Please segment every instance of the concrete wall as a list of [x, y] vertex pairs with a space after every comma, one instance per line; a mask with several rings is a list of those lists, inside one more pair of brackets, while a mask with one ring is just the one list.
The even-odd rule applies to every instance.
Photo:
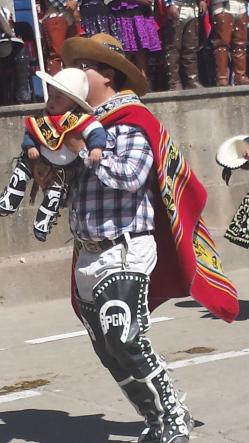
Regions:
[[[249, 172], [240, 170], [234, 171], [228, 188], [221, 178], [221, 168], [215, 163], [215, 154], [219, 144], [229, 137], [239, 134], [249, 134], [249, 87], [237, 86], [239, 87], [214, 88], [192, 91], [167, 92], [147, 95], [143, 101], [164, 124], [177, 144], [182, 150], [196, 174], [206, 187], [208, 191], [208, 201], [205, 212], [205, 218], [210, 229], [218, 244], [226, 269], [249, 267], [249, 256], [248, 251], [233, 245], [223, 239], [225, 229], [243, 197], [248, 190]], [[53, 271], [57, 265], [57, 271], [63, 275], [62, 283], [68, 282], [71, 250], [70, 235], [67, 222], [67, 209], [63, 210], [57, 226], [53, 230], [46, 243], [42, 244], [33, 238], [32, 231], [32, 222], [36, 208], [29, 207], [27, 198], [17, 214], [0, 219], [0, 277], [2, 272], [6, 273], [6, 256], [11, 260], [13, 273], [13, 260], [24, 262], [36, 267], [46, 263], [48, 256], [51, 264], [46, 266], [46, 275], [51, 284], [55, 275]], [[19, 153], [23, 130], [23, 119], [26, 114], [32, 113], [41, 107], [40, 103], [32, 106], [24, 106], [0, 108], [0, 133], [1, 137], [0, 160], [0, 189], [6, 184], [11, 170], [11, 159]], [[23, 284], [23, 271], [21, 271], [19, 284]], [[61, 293], [61, 288], [57, 288], [59, 297]], [[55, 263], [58, 255], [59, 265]], [[64, 281], [65, 268], [67, 274]], [[18, 297], [19, 290], [15, 289]]]

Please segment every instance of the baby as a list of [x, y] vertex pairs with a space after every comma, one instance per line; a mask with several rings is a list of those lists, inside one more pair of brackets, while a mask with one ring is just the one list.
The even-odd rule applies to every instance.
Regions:
[[74, 167], [77, 161], [79, 151], [67, 148], [63, 141], [66, 134], [70, 132], [80, 133], [85, 143], [88, 154], [88, 161], [93, 167], [98, 164], [102, 156], [102, 151], [106, 144], [106, 133], [103, 127], [92, 114], [93, 110], [86, 101], [88, 93], [88, 81], [86, 75], [82, 70], [74, 68], [67, 68], [52, 76], [44, 72], [37, 71], [37, 76], [48, 83], [48, 98], [45, 110], [36, 117], [27, 117], [25, 123], [26, 127], [22, 145], [22, 153], [19, 158], [8, 185], [0, 197], [0, 216], [6, 216], [15, 212], [19, 206], [24, 196], [27, 184], [32, 177], [32, 170], [36, 160], [42, 157], [45, 163], [53, 164], [54, 174], [54, 181], [44, 191], [44, 199], [38, 210], [34, 224], [34, 234], [37, 239], [44, 242], [53, 224], [56, 220], [62, 200], [68, 190]]

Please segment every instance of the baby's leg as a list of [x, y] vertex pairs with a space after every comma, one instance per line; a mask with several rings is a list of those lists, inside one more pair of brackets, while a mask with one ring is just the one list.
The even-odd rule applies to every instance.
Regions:
[[31, 178], [30, 161], [22, 155], [18, 158], [16, 166], [13, 172], [8, 185], [0, 196], [0, 216], [5, 216], [15, 212], [19, 206], [24, 196], [27, 184]]

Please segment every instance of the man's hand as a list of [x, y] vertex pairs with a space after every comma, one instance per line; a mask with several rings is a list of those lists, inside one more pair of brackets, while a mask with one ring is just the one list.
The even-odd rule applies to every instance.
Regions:
[[167, 17], [168, 19], [173, 21], [174, 20], [178, 19], [180, 14], [179, 9], [176, 5], [171, 5], [167, 7]]
[[208, 9], [207, 4], [205, 0], [201, 0], [199, 3], [199, 12], [202, 14], [206, 13], [207, 9]]
[[39, 151], [36, 147], [31, 147], [27, 149], [27, 153], [28, 157], [30, 160], [34, 160], [38, 158], [40, 156]]

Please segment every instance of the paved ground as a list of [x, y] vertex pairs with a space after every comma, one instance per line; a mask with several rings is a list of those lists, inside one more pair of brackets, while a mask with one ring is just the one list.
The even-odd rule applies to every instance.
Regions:
[[[0, 342], [0, 443], [34, 442], [47, 443], [119, 443], [132, 440], [139, 434], [142, 428], [141, 421], [106, 371], [101, 366], [93, 353], [87, 336], [83, 335], [80, 323], [72, 312], [69, 300], [64, 298], [33, 304], [0, 308], [1, 335]], [[188, 393], [187, 400], [197, 422], [191, 440], [202, 443], [248, 443], [249, 437], [249, 386], [248, 381], [249, 359], [248, 323], [249, 319], [248, 268], [229, 274], [239, 289], [241, 304], [241, 312], [237, 321], [230, 325], [215, 319], [202, 308], [189, 299], [168, 302], [154, 312], [152, 317], [173, 317], [173, 319], [160, 321], [153, 324], [150, 334], [155, 349], [160, 353], [166, 354], [169, 362], [175, 368], [172, 375], [178, 388]], [[74, 332], [72, 337], [65, 336], [41, 343], [26, 343], [29, 340], [60, 335]]]

